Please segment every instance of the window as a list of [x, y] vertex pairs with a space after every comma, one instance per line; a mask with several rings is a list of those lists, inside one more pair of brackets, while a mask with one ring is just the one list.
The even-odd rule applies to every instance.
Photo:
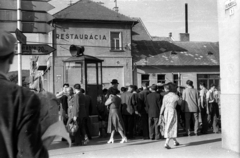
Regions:
[[220, 90], [220, 75], [218, 74], [198, 74], [197, 76], [198, 86], [199, 89], [199, 83], [202, 82], [204, 83], [207, 89], [209, 89], [211, 85], [211, 84], [215, 84], [217, 89]]
[[117, 51], [122, 50], [122, 43], [121, 32], [111, 32], [110, 34], [111, 38], [110, 36], [111, 42], [111, 50], [113, 51]]
[[148, 87], [150, 82], [149, 79], [149, 75], [148, 74], [144, 74], [141, 76], [142, 84], [145, 83], [146, 83], [146, 84]]
[[173, 83], [177, 85], [181, 85], [181, 80], [180, 73], [178, 77], [178, 74], [173, 74]]
[[157, 82], [160, 83], [164, 84], [165, 82], [165, 75], [161, 74], [160, 73], [157, 77]]

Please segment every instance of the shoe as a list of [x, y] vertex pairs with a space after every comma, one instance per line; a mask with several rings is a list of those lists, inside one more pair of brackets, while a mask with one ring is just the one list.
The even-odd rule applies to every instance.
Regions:
[[107, 143], [110, 144], [110, 143], [114, 143], [114, 139], [110, 139]]
[[127, 137], [126, 137], [122, 139], [120, 143], [127, 143]]
[[174, 145], [175, 146], [179, 146], [181, 144], [179, 142], [175, 142]]
[[171, 149], [172, 148], [168, 145], [166, 144], [163, 146], [167, 149]]

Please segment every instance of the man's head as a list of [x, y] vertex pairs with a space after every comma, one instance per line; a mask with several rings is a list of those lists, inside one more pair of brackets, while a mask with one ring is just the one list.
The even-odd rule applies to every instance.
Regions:
[[126, 90], [126, 87], [121, 87], [121, 91], [122, 93], [126, 92], [127, 88]]
[[2, 71], [4, 73], [8, 73], [9, 69], [10, 69], [10, 65], [13, 63], [14, 53], [16, 47], [16, 43], [17, 41], [15, 37], [11, 34], [2, 30], [0, 30], [0, 71]]
[[85, 91], [82, 87], [80, 91], [82, 92], [80, 93], [83, 93], [84, 95]]
[[79, 84], [75, 84], [74, 87], [74, 92], [76, 93], [80, 92], [81, 88], [81, 85]]
[[143, 82], [142, 84], [142, 88], [145, 89], [146, 89], [148, 85], [147, 82]]
[[200, 82], [199, 85], [200, 89], [201, 89], [205, 88], [205, 84], [202, 82]]
[[133, 92], [134, 90], [134, 85], [129, 85], [128, 88], [128, 92]]
[[108, 91], [106, 88], [102, 90], [103, 95], [105, 95], [109, 92]]
[[69, 88], [69, 84], [68, 83], [64, 83], [66, 84], [63, 84], [63, 91], [66, 92], [67, 92], [67, 88]]
[[66, 87], [67, 94], [70, 96], [74, 94], [74, 91], [72, 87], [68, 87], [67, 89]]
[[113, 79], [111, 83], [113, 87], [117, 89], [118, 88], [118, 84], [119, 84], [117, 79]]
[[188, 87], [192, 87], [193, 89], [193, 81], [189, 80], [187, 80], [186, 83]]
[[215, 84], [211, 84], [210, 89], [212, 91], [214, 91], [216, 89], [216, 85]]
[[156, 84], [152, 84], [151, 88], [150, 86], [150, 91], [155, 92], [157, 89], [157, 85]]

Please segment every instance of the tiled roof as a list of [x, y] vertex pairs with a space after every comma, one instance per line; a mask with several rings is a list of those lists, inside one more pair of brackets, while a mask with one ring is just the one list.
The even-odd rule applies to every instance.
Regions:
[[151, 37], [153, 41], [166, 41], [171, 42], [174, 40], [170, 37], [163, 37], [153, 36]]
[[219, 66], [219, 46], [217, 42], [176, 42], [170, 43], [166, 41], [146, 41], [142, 42], [138, 41], [134, 41], [133, 48], [133, 55], [134, 61], [138, 65], [144, 65], [175, 66]]
[[141, 19], [142, 18], [133, 18], [139, 22], [135, 25], [134, 26], [132, 29], [132, 38], [134, 41], [147, 40], [149, 41], [152, 40], [150, 35], [148, 31], [144, 25], [144, 24]]
[[127, 22], [136, 22], [136, 20], [134, 20], [131, 18], [121, 14], [109, 9], [104, 6], [103, 6], [98, 3], [88, 0], [82, 0], [58, 12], [53, 15], [55, 18], [54, 20], [68, 19], [75, 20], [91, 20], [96, 21], [94, 20], [101, 21], [108, 21]]

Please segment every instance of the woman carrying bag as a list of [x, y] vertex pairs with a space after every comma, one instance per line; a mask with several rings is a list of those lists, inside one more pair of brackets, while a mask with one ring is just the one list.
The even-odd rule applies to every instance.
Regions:
[[[173, 139], [175, 147], [176, 146], [180, 145], [179, 144], [176, 139], [177, 137], [177, 125], [178, 121], [177, 118], [177, 114], [176, 107], [179, 100], [179, 98], [176, 94], [176, 87], [173, 83], [169, 83], [164, 86], [165, 93], [166, 92], [168, 93], [164, 96], [162, 105], [160, 113], [159, 121], [160, 129], [164, 130], [164, 138], [166, 138], [165, 146], [163, 146], [167, 149], [171, 149], [171, 147], [169, 146], [169, 142], [172, 138]], [[161, 127], [162, 125], [162, 129]]]
[[106, 143], [110, 144], [108, 143], [114, 143], [114, 139], [115, 131], [119, 132], [122, 138], [121, 142], [119, 143], [123, 143], [127, 142], [127, 138], [124, 134], [123, 132], [124, 130], [124, 126], [122, 118], [120, 112], [121, 98], [116, 95], [120, 93], [119, 92], [117, 89], [111, 89], [111, 91], [109, 91], [109, 97], [104, 105], [109, 106], [109, 112], [108, 127], [107, 132], [112, 134], [111, 135], [110, 140]]

